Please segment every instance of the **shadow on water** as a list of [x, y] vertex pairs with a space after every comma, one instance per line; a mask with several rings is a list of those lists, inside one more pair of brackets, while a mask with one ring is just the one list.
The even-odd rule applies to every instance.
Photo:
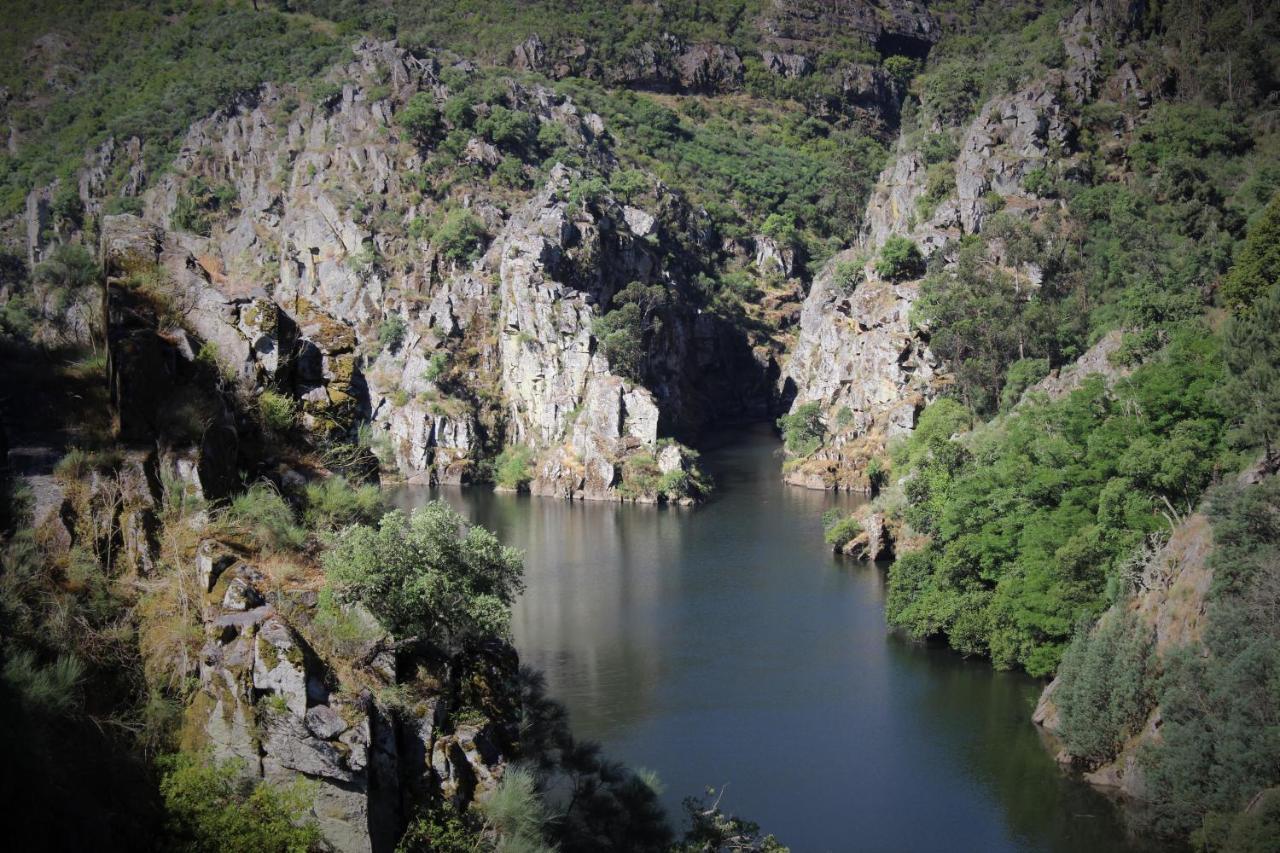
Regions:
[[666, 787], [665, 806], [674, 817], [684, 796], [728, 783], [725, 807], [760, 823], [797, 851], [1087, 851], [1093, 853], [1130, 850], [1111, 802], [1060, 773], [1029, 720], [1040, 684], [1018, 674], [994, 672], [982, 661], [966, 661], [946, 650], [907, 643], [887, 633], [883, 615], [884, 570], [834, 557], [822, 541], [821, 512], [835, 505], [851, 509], [863, 499], [792, 488], [780, 482], [777, 440], [767, 428], [752, 428], [704, 451], [703, 461], [716, 480], [717, 498], [696, 509], [567, 502], [491, 493], [488, 489], [402, 489], [393, 498], [405, 507], [439, 496], [526, 553], [526, 590], [514, 609], [513, 632], [524, 663], [545, 672], [548, 694], [568, 707], [575, 736], [600, 742], [610, 757], [656, 771]]

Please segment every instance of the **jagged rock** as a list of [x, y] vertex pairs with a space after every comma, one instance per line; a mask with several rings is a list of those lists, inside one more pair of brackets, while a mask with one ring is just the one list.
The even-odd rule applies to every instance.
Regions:
[[332, 740], [349, 728], [349, 724], [335, 711], [327, 705], [318, 705], [308, 709], [305, 718], [306, 726], [315, 736], [325, 740]]
[[883, 512], [865, 509], [855, 514], [859, 525], [859, 532], [842, 547], [842, 553], [855, 558], [873, 562], [891, 559], [893, 555], [893, 542], [892, 535]]
[[699, 44], [686, 49], [675, 61], [680, 83], [686, 92], [714, 92], [730, 90], [740, 85], [743, 75], [743, 64], [736, 50], [729, 46], [714, 44]]
[[767, 70], [777, 75], [792, 79], [806, 76], [812, 72], [813, 66], [810, 60], [805, 55], [790, 53], [779, 53], [768, 50], [762, 52], [761, 57]]
[[298, 639], [280, 617], [270, 617], [262, 624], [257, 632], [253, 670], [253, 685], [256, 690], [272, 692], [282, 698], [293, 715], [300, 719], [305, 715], [307, 705], [306, 674], [304, 655]]
[[755, 246], [755, 257], [754, 262], [758, 270], [765, 275], [775, 274], [784, 277], [790, 277], [794, 271], [795, 261], [795, 250], [790, 246], [764, 235], [757, 235], [753, 238]]
[[786, 479], [799, 485], [866, 491], [869, 487], [864, 468], [871, 457], [881, 453], [888, 439], [911, 431], [919, 410], [938, 393], [943, 381], [926, 343], [909, 323], [909, 312], [918, 292], [917, 282], [895, 283], [881, 280], [868, 263], [865, 282], [848, 295], [835, 281], [835, 264], [857, 257], [848, 251], [831, 260], [815, 280], [802, 310], [799, 337], [782, 377], [796, 391], [791, 410], [812, 402], [821, 404], [830, 438], [809, 463], [791, 471]]

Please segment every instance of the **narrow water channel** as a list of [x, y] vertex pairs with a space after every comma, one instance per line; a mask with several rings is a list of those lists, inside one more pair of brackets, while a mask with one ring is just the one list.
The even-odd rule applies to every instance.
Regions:
[[987, 664], [904, 641], [887, 632], [883, 614], [884, 570], [833, 556], [821, 540], [821, 512], [831, 506], [858, 500], [789, 487], [780, 481], [778, 443], [766, 427], [739, 432], [702, 456], [718, 487], [715, 500], [697, 509], [582, 503], [492, 493], [488, 489], [405, 488], [395, 495], [402, 507], [440, 497], [526, 553], [526, 591], [515, 607], [514, 634], [523, 661], [546, 672], [549, 693], [567, 706], [575, 736], [600, 742], [609, 757], [658, 772], [669, 814], [678, 819], [682, 797], [727, 785], [723, 805], [773, 832], [794, 851], [1080, 851], [1090, 853], [1131, 850], [1108, 800], [1058, 772], [1029, 719], [1040, 685], [1022, 675], [993, 672]]

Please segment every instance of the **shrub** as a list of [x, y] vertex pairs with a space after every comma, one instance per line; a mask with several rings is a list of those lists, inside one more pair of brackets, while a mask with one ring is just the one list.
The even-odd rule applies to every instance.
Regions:
[[397, 122], [403, 127], [418, 146], [426, 148], [437, 140], [443, 128], [441, 113], [428, 93], [418, 92], [411, 97], [396, 117]]
[[825, 526], [824, 540], [836, 550], [840, 550], [862, 531], [860, 523], [852, 516], [835, 519]]
[[497, 850], [527, 853], [536, 853], [549, 850], [542, 841], [544, 827], [549, 817], [547, 810], [538, 793], [534, 776], [526, 769], [516, 766], [507, 769], [498, 785], [481, 807], [488, 823], [497, 837]]
[[296, 403], [292, 398], [267, 388], [258, 396], [257, 405], [260, 420], [264, 427], [276, 433], [283, 433], [292, 429], [296, 422]]
[[522, 587], [522, 561], [518, 550], [501, 546], [492, 533], [480, 526], [470, 526], [446, 504], [437, 500], [415, 510], [408, 516], [399, 510], [386, 514], [376, 528], [359, 524], [342, 531], [323, 561], [338, 601], [363, 603], [391, 631], [401, 637], [415, 636], [452, 650], [492, 636], [508, 634], [511, 602]]
[[864, 280], [864, 269], [865, 259], [856, 259], [852, 260], [844, 260], [836, 262], [833, 270], [832, 283], [839, 292], [847, 296], [852, 294], [855, 290]]
[[881, 277], [891, 281], [917, 278], [925, 273], [924, 259], [915, 243], [908, 238], [893, 235], [887, 239], [876, 262], [876, 270]]
[[306, 484], [303, 495], [304, 503], [303, 518], [308, 527], [315, 529], [334, 529], [355, 523], [371, 523], [380, 518], [385, 509], [382, 491], [377, 485], [369, 484], [354, 486], [343, 476], [332, 476]]
[[251, 782], [245, 780], [242, 767], [236, 761], [218, 762], [181, 753], [162, 761], [165, 772], [160, 785], [166, 812], [168, 838], [164, 846], [168, 849], [197, 853], [215, 853], [226, 850], [253, 850], [268, 853], [305, 853], [319, 848], [322, 840], [318, 827], [307, 815], [312, 797], [306, 783], [300, 780], [288, 787], [278, 788], [265, 781]]
[[306, 531], [297, 524], [293, 509], [288, 502], [271, 483], [259, 482], [250, 486], [246, 491], [235, 497], [222, 513], [221, 523], [232, 531], [240, 534], [256, 547], [280, 550], [301, 548], [306, 540]]
[[497, 485], [509, 489], [518, 490], [527, 487], [532, 478], [532, 471], [533, 453], [528, 447], [517, 445], [512, 445], [503, 449], [495, 462], [494, 480]]
[[407, 330], [407, 326], [402, 316], [398, 313], [389, 313], [378, 327], [378, 341], [382, 348], [394, 352], [399, 348], [405, 337]]
[[488, 234], [482, 222], [470, 211], [463, 209], [454, 209], [447, 213], [439, 226], [434, 232], [432, 241], [442, 256], [449, 260], [459, 263], [470, 263], [482, 253]]
[[781, 430], [786, 450], [794, 455], [803, 457], [810, 455], [818, 449], [825, 435], [825, 426], [822, 419], [821, 408], [817, 402], [811, 402], [795, 407], [791, 413], [781, 416], [777, 421], [778, 428]]
[[448, 353], [444, 351], [437, 351], [429, 358], [423, 377], [427, 382], [435, 382], [447, 371], [449, 360]]

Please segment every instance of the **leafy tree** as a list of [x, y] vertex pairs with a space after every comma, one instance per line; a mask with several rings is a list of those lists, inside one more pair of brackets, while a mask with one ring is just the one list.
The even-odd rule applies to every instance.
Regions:
[[777, 424], [782, 433], [785, 447], [789, 452], [801, 457], [810, 455], [818, 449], [826, 433], [826, 428], [822, 418], [821, 405], [815, 401], [796, 406], [793, 411], [779, 418]]
[[1221, 294], [1227, 304], [1234, 307], [1247, 306], [1263, 296], [1275, 285], [1280, 283], [1280, 194], [1277, 194], [1265, 208], [1257, 222], [1253, 224], [1238, 251], [1232, 267], [1221, 286]]
[[1280, 284], [1276, 284], [1242, 315], [1231, 318], [1226, 325], [1224, 354], [1227, 370], [1226, 382], [1221, 390], [1222, 399], [1238, 428], [1234, 437], [1244, 447], [1263, 447], [1267, 460], [1273, 458], [1273, 441], [1280, 433]]
[[507, 635], [512, 600], [522, 587], [522, 559], [517, 550], [500, 545], [495, 536], [483, 527], [469, 525], [445, 503], [437, 500], [415, 510], [410, 516], [395, 510], [384, 516], [376, 528], [360, 524], [343, 530], [323, 561], [330, 582], [340, 601], [364, 603], [392, 633], [402, 637], [416, 636], [447, 649], [457, 649], [492, 636]]
[[887, 239], [876, 262], [876, 270], [881, 277], [892, 281], [916, 278], [924, 274], [925, 268], [924, 259], [915, 243], [908, 238], [895, 235]]
[[417, 145], [424, 148], [434, 143], [438, 138], [443, 129], [442, 115], [429, 94], [424, 92], [416, 92], [408, 101], [396, 117], [397, 122], [406, 130]]
[[643, 381], [649, 339], [662, 331], [660, 312], [670, 299], [666, 288], [657, 284], [649, 285], [633, 281], [614, 295], [611, 310], [595, 320], [592, 330], [594, 336], [599, 342], [612, 370], [637, 382]]

